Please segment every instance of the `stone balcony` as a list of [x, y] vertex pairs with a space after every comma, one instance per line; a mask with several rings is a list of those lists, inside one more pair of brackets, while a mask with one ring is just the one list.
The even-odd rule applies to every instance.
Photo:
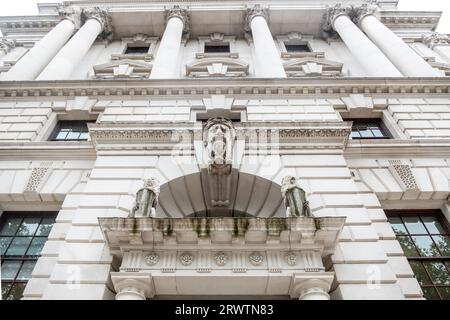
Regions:
[[[323, 260], [333, 252], [346, 217], [330, 217], [260, 218], [248, 217], [242, 218], [218, 217], [211, 218], [99, 218], [100, 225], [111, 253], [121, 262], [119, 272], [113, 272], [111, 276], [119, 298], [126, 299], [132, 297], [151, 298], [157, 295], [161, 296], [188, 295], [195, 296], [210, 295], [283, 296], [306, 299], [311, 298], [319, 299], [328, 297], [328, 291], [334, 278], [334, 273], [325, 271]], [[246, 285], [242, 286], [244, 280]]]

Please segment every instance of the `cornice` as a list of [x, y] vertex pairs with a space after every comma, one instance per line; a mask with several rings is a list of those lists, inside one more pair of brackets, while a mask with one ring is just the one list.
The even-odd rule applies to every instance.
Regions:
[[130, 80], [87, 80], [43, 81], [0, 81], [0, 99], [26, 100], [38, 98], [57, 99], [78, 96], [100, 97], [113, 99], [131, 96], [135, 97], [144, 96], [149, 98], [153, 96], [162, 97], [194, 97], [209, 95], [232, 95], [236, 97], [276, 97], [280, 95], [295, 97], [338, 97], [351, 94], [362, 94], [374, 96], [397, 96], [407, 94], [411, 97], [418, 96], [446, 95], [450, 94], [450, 79], [446, 78], [330, 78], [310, 77], [312, 78], [280, 79], [263, 79], [257, 78], [235, 79], [180, 79], [160, 80], [152, 79]]
[[19, 159], [22, 160], [25, 158], [29, 160], [38, 159], [53, 159], [58, 160], [65, 159], [63, 160], [72, 159], [96, 159], [96, 152], [91, 142], [57, 142], [45, 141], [43, 142], [6, 142], [0, 143], [0, 158], [3, 160], [15, 160]]
[[376, 159], [398, 157], [403, 158], [413, 158], [420, 157], [431, 158], [435, 157], [444, 158], [450, 158], [450, 140], [446, 139], [423, 139], [421, 140], [401, 139], [375, 140], [349, 140], [344, 151], [345, 158], [356, 158], [360, 159], [373, 158], [378, 158]]

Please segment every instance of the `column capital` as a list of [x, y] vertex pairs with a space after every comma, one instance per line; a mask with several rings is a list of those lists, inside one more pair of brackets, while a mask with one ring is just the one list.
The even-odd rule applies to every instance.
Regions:
[[111, 274], [111, 279], [117, 294], [116, 295], [116, 299], [120, 299], [126, 295], [134, 296], [138, 299], [144, 300], [148, 298], [153, 298], [155, 294], [155, 290], [151, 274], [141, 273], [123, 273], [115, 272]]
[[102, 9], [98, 7], [94, 7], [94, 8], [83, 9], [82, 16], [82, 21], [84, 24], [87, 20], [92, 19], [96, 19], [102, 26], [102, 32], [99, 37], [104, 39], [108, 39], [108, 40], [112, 39], [113, 33], [113, 28], [111, 16], [109, 15], [108, 10]]
[[294, 274], [292, 278], [291, 289], [290, 294], [292, 298], [298, 298], [301, 300], [305, 299], [315, 300], [313, 299], [329, 300], [329, 295], [328, 293], [331, 287], [332, 283], [334, 279], [334, 273], [330, 272], [310, 272], [312, 273]]
[[333, 6], [327, 6], [327, 9], [323, 17], [322, 28], [323, 31], [329, 34], [334, 34], [334, 22], [338, 17], [343, 15], [348, 16], [349, 16], [351, 11], [351, 7], [347, 6], [343, 6], [342, 4], [337, 4]]
[[0, 52], [2, 52], [5, 54], [9, 53], [10, 50], [16, 46], [16, 41], [14, 40], [8, 40], [7, 38], [3, 37], [1, 37], [0, 40]]
[[81, 18], [82, 13], [82, 9], [76, 6], [66, 7], [62, 6], [58, 8], [58, 14], [62, 21], [63, 20], [67, 20], [71, 21], [74, 25], [76, 30], [80, 28], [82, 23]]
[[436, 46], [450, 46], [450, 35], [448, 34], [440, 34], [436, 32], [428, 35], [423, 35], [422, 40], [422, 42], [432, 49]]
[[250, 26], [252, 19], [258, 16], [259, 16], [263, 17], [268, 23], [269, 17], [269, 12], [268, 7], [264, 7], [259, 4], [257, 4], [252, 7], [247, 9], [245, 16], [245, 31], [249, 31], [251, 30]]
[[171, 18], [176, 17], [183, 21], [183, 31], [185, 32], [189, 32], [190, 26], [190, 15], [187, 9], [183, 8], [182, 8], [178, 5], [174, 5], [173, 7], [165, 9], [165, 16], [166, 24]]
[[356, 6], [352, 7], [351, 17], [353, 21], [356, 25], [360, 26], [361, 21], [366, 17], [371, 15], [375, 15], [378, 11], [378, 6], [374, 5], [370, 3], [366, 3], [360, 6]]

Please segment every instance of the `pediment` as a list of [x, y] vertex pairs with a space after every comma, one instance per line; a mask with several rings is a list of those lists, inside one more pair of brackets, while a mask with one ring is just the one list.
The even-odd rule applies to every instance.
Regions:
[[303, 58], [295, 59], [285, 62], [283, 65], [287, 74], [291, 77], [306, 76], [340, 76], [342, 72], [343, 64], [335, 61], [312, 57], [305, 57]]
[[187, 64], [186, 67], [186, 75], [192, 77], [242, 77], [248, 75], [249, 64], [239, 59], [235, 59], [223, 57], [216, 57], [212, 58], [205, 58], [200, 60], [196, 60]]
[[140, 61], [129, 59], [124, 59], [122, 60], [115, 60], [110, 62], [97, 65], [93, 66], [95, 76], [98, 78], [139, 78], [148, 77], [152, 68], [152, 64]]

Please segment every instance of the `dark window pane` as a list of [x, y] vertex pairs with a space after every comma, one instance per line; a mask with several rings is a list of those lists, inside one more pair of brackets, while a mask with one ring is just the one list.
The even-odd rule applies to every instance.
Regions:
[[5, 300], [9, 291], [9, 290], [11, 287], [11, 283], [6, 282], [2, 282], [1, 284], [2, 290], [1, 288], [2, 299]]
[[391, 226], [396, 234], [400, 235], [405, 234], [407, 234], [407, 231], [400, 218], [398, 217], [389, 217], [388, 219]]
[[409, 257], [412, 256], [419, 256], [419, 255], [412, 241], [409, 236], [397, 236], [397, 240], [398, 240], [404, 252], [405, 256]]
[[440, 287], [436, 289], [438, 290], [440, 294], [442, 299], [445, 300], [450, 300], [450, 287]]
[[17, 278], [19, 280], [28, 280], [31, 278], [31, 274], [33, 270], [36, 263], [36, 261], [25, 261], [22, 266]]
[[17, 237], [16, 236], [10, 245], [8, 251], [7, 249], [6, 255], [20, 255], [20, 256], [24, 255], [31, 241], [32, 237]]
[[45, 237], [37, 237], [35, 238], [34, 238], [27, 252], [27, 255], [40, 255], [43, 248], [47, 240], [47, 238]]
[[147, 54], [149, 50], [149, 46], [127, 46], [125, 53], [126, 54]]
[[41, 223], [36, 233], [36, 236], [48, 236], [55, 221], [55, 218], [44, 218]]
[[428, 300], [440, 300], [440, 298], [435, 288], [431, 287], [425, 287], [427, 288], [422, 288], [424, 295], [424, 297]]
[[17, 235], [26, 236], [33, 236], [36, 231], [39, 225], [41, 218], [25, 218], [22, 223], [18, 230]]
[[430, 236], [412, 236], [412, 238], [421, 256], [440, 256], [440, 254], [432, 240]]
[[432, 284], [432, 283], [421, 262], [419, 261], [410, 261], [410, 264], [413, 271], [420, 285], [428, 285]]
[[418, 216], [409, 216], [407, 217], [403, 217], [403, 220], [410, 234], [427, 234], [427, 232], [424, 226], [420, 220]]
[[92, 121], [59, 121], [57, 126], [54, 131], [51, 137], [52, 140], [86, 140], [85, 135], [86, 134], [80, 135], [80, 133], [88, 133], [87, 123]]
[[15, 283], [11, 289], [9, 294], [7, 298], [7, 300], [20, 300], [23, 296], [23, 292], [25, 288], [26, 284], [27, 283]]
[[421, 216], [423, 222], [430, 233], [435, 234], [441, 234], [446, 233], [445, 229], [443, 227], [436, 217], [432, 216]]
[[7, 218], [1, 229], [0, 234], [3, 235], [14, 235], [18, 229], [20, 225], [22, 219], [20, 218]]
[[229, 44], [222, 44], [218, 45], [210, 44], [205, 44], [204, 51], [206, 53], [228, 53], [230, 52], [230, 48]]
[[450, 256], [450, 236], [432, 236], [438, 248], [443, 256]]
[[285, 44], [286, 51], [289, 52], [311, 52], [307, 44]]
[[0, 255], [4, 255], [8, 247], [8, 246], [12, 239], [12, 237], [0, 237]]
[[14, 280], [21, 266], [22, 262], [20, 261], [4, 261], [1, 266], [1, 279], [4, 280]]
[[435, 284], [441, 284], [446, 285], [450, 284], [450, 276], [445, 267], [443, 263], [439, 261], [433, 261], [431, 262], [427, 261], [423, 262], [423, 263], [428, 272], [429, 273], [432, 280]]

